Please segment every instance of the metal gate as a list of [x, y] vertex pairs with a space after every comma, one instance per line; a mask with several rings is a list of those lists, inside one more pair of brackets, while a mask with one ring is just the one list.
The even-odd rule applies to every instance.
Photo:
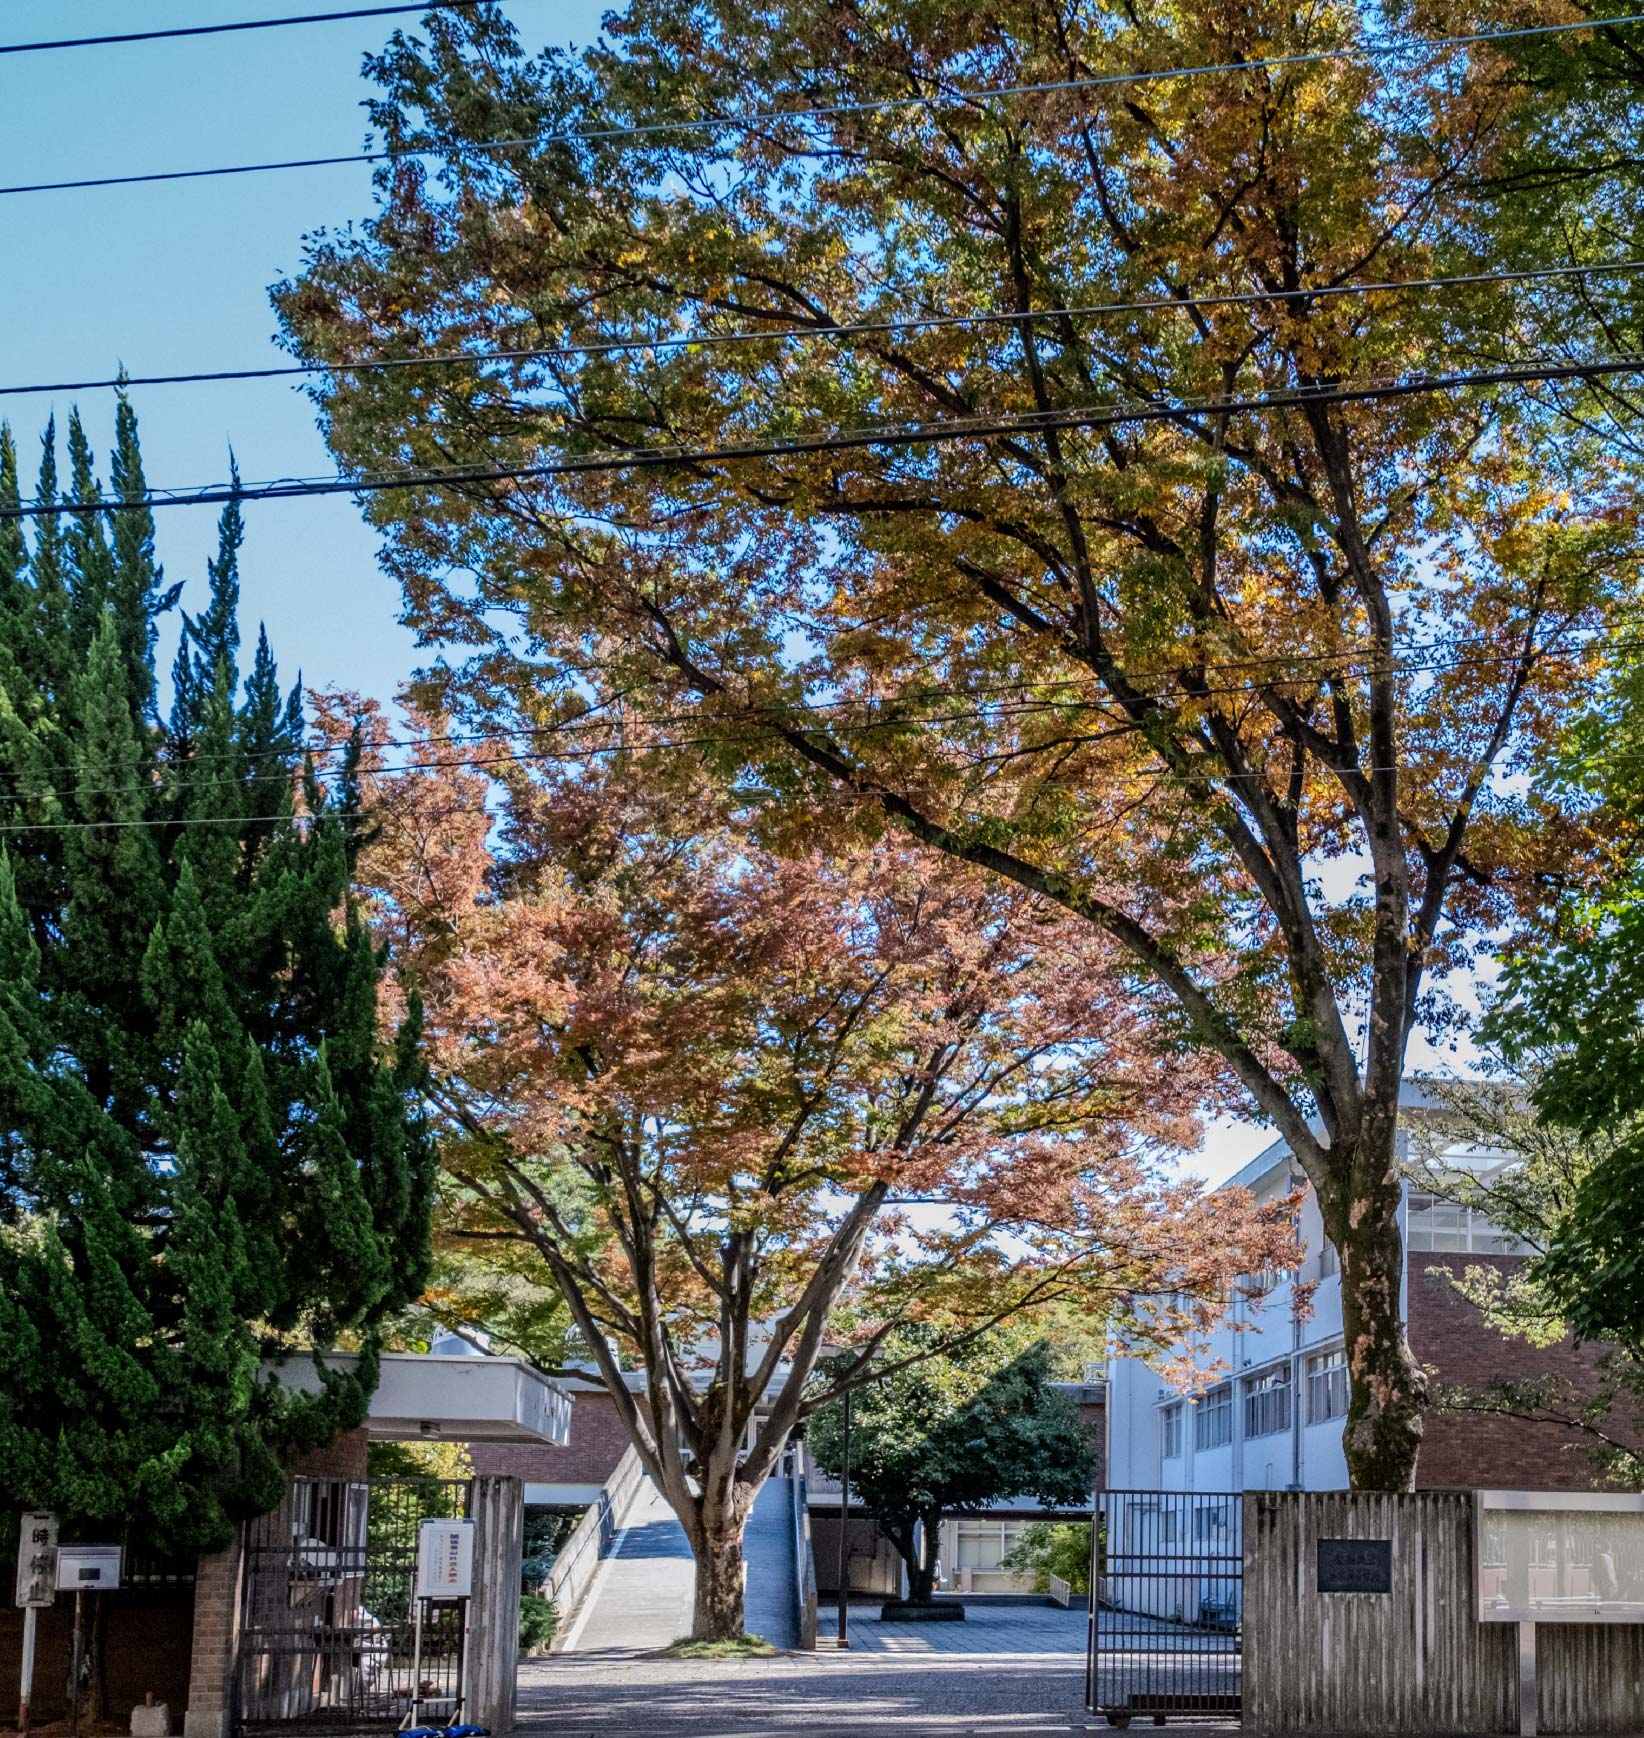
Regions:
[[1242, 1494], [1111, 1490], [1098, 1493], [1093, 1526], [1094, 1553], [1087, 1676], [1087, 1707], [1120, 1728], [1140, 1714], [1161, 1725], [1168, 1718], [1236, 1718], [1241, 1705]]
[[241, 1734], [295, 1727], [335, 1734], [397, 1730], [411, 1710], [415, 1677], [420, 1688], [420, 1716], [435, 1719], [453, 1714], [461, 1676], [466, 1610], [464, 1602], [430, 1602], [425, 1608], [418, 1667], [413, 1672], [415, 1564], [421, 1520], [466, 1518], [472, 1485], [467, 1480], [356, 1480], [298, 1477], [279, 1507], [247, 1524], [243, 1568], [242, 1619], [236, 1680], [236, 1725]]

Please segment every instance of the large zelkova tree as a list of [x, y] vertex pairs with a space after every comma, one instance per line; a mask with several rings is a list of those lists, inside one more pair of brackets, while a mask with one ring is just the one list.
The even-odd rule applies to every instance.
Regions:
[[[386, 141], [428, 151], [383, 171], [371, 221], [318, 238], [276, 302], [295, 350], [337, 368], [315, 389], [328, 439], [345, 470], [404, 483], [368, 498], [418, 630], [450, 650], [433, 691], [462, 723], [539, 744], [554, 726], [590, 741], [636, 714], [717, 749], [778, 827], [882, 824], [1050, 901], [1127, 953], [1139, 1012], [1227, 1065], [1313, 1184], [1340, 1262], [1351, 1395], [1343, 1442], [1355, 1486], [1403, 1489], [1415, 1478], [1425, 1386], [1400, 1320], [1400, 1087], [1413, 1034], [1444, 1034], [1458, 1016], [1444, 986], [1511, 918], [1514, 893], [1569, 847], [1505, 775], [1534, 761], [1594, 666], [1610, 599], [1637, 582], [1637, 513], [1603, 446], [1511, 382], [1433, 389], [1426, 378], [1521, 363], [1548, 320], [1509, 284], [1379, 289], [1494, 263], [1492, 172], [1523, 140], [1524, 88], [1489, 44], [1426, 50], [1373, 7], [896, 4], [873, 12], [811, 0], [636, 0], [589, 52], [526, 59], [500, 16], [433, 17], [374, 62]], [[467, 467], [467, 480], [413, 486], [407, 475]]]
[[[371, 1385], [373, 1328], [418, 1292], [426, 1266], [432, 1165], [420, 1115], [415, 1021], [397, 1046], [377, 1034], [378, 953], [348, 891], [360, 833], [346, 756], [338, 789], [304, 766], [300, 699], [282, 693], [266, 638], [242, 678], [239, 650], [239, 511], [225, 511], [203, 610], [183, 617], [169, 708], [162, 714], [155, 668], [157, 629], [183, 589], [162, 583], [132, 410], [121, 401], [109, 495], [102, 495], [79, 418], [69, 423], [67, 488], [60, 486], [49, 431], [35, 500], [75, 509], [60, 518], [0, 519], [0, 1504], [55, 1510], [65, 1523], [172, 1550], [223, 1545], [239, 1517], [271, 1507], [281, 1488], [280, 1456], [360, 1420]], [[264, 1359], [342, 1343], [367, 1352], [356, 1373], [333, 1373], [320, 1396], [299, 1400], [263, 1375]], [[0, 510], [19, 505], [18, 462], [9, 430], [0, 430]]]
[[[1089, 1510], [1094, 1499], [1095, 1445], [1074, 1401], [1051, 1384], [1052, 1358], [1045, 1342], [1021, 1344], [1021, 1330], [983, 1337], [955, 1353], [910, 1363], [853, 1404], [848, 1443], [843, 1403], [835, 1400], [817, 1413], [807, 1432], [807, 1442], [822, 1471], [840, 1477], [848, 1454], [852, 1489], [904, 1560], [910, 1602], [929, 1605], [934, 1599], [942, 1519], [948, 1514], [979, 1513], [1010, 1499], [1033, 1499], [1052, 1509]], [[928, 1332], [915, 1328], [896, 1336], [892, 1350], [917, 1348]]]
[[[833, 1394], [889, 1375], [899, 1359], [874, 1355], [910, 1319], [928, 1330], [912, 1358], [964, 1342], [999, 1321], [1058, 1304], [1131, 1330], [1155, 1350], [1219, 1317], [1236, 1276], [1294, 1252], [1285, 1206], [1257, 1211], [1240, 1191], [1208, 1197], [1168, 1173], [1157, 1153], [1188, 1138], [1208, 1081], [1156, 1045], [1122, 989], [1122, 961], [1105, 938], [1028, 893], [890, 841], [851, 850], [773, 854], [706, 768], [631, 734], [626, 752], [573, 763], [513, 758], [438, 730], [409, 752], [409, 770], [366, 768], [365, 791], [378, 833], [360, 861], [405, 992], [422, 998], [443, 1178], [439, 1241], [502, 1256], [504, 1278], [544, 1281], [565, 1299], [582, 1356], [593, 1363], [653, 1483], [679, 1516], [697, 1562], [692, 1635], [719, 1640], [743, 1631], [742, 1537], [750, 1509], [794, 1430]], [[437, 1293], [429, 1307], [507, 1341], [508, 1285]], [[813, 1384], [822, 1353], [850, 1348]]]

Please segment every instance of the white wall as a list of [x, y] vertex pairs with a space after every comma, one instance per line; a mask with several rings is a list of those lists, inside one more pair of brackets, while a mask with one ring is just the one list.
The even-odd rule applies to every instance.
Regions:
[[[1340, 1280], [1333, 1273], [1322, 1278], [1320, 1251], [1326, 1246], [1317, 1206], [1309, 1191], [1299, 1214], [1299, 1236], [1305, 1250], [1298, 1278], [1314, 1287], [1310, 1318], [1297, 1323], [1293, 1308], [1294, 1283], [1287, 1277], [1261, 1298], [1236, 1297], [1226, 1322], [1211, 1335], [1199, 1363], [1213, 1386], [1227, 1381], [1233, 1388], [1232, 1441], [1202, 1448], [1195, 1445], [1195, 1399], [1182, 1396], [1141, 1360], [1119, 1354], [1110, 1359], [1108, 1399], [1108, 1485], [1115, 1489], [1229, 1491], [1257, 1488], [1345, 1489], [1347, 1478], [1339, 1418], [1316, 1424], [1307, 1423], [1307, 1359], [1341, 1344]], [[1243, 1381], [1281, 1364], [1292, 1367], [1290, 1430], [1247, 1438]], [[1161, 1455], [1162, 1411], [1177, 1402], [1183, 1406], [1181, 1455], [1166, 1459]], [[1254, 1186], [1259, 1201], [1290, 1192], [1290, 1170], [1282, 1155]]]

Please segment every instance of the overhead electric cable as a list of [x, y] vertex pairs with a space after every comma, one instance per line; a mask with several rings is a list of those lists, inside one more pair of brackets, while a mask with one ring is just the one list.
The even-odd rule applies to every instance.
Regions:
[[[102, 820], [9, 823], [0, 820], [0, 835], [153, 827], [178, 828], [221, 825], [287, 825], [345, 818], [345, 811], [330, 804], [316, 814], [291, 812], [273, 815], [119, 817]], [[547, 751], [513, 758], [571, 763], [592, 761], [616, 755], [687, 751], [700, 748], [746, 746], [746, 739], [708, 735], [645, 743], [613, 743], [594, 748]], [[1206, 767], [1186, 773], [1165, 768], [1136, 768], [1128, 775], [1130, 781], [1154, 787], [1206, 781], [1235, 785], [1272, 779], [1281, 784], [1290, 776], [1289, 762], [1273, 769], [1255, 768], [1243, 771]], [[1365, 775], [1384, 772], [1431, 774], [1432, 769], [1409, 761], [1358, 765], [1350, 770]], [[1622, 753], [1597, 758], [1592, 764], [1605, 766], [1644, 763], [1644, 753]], [[829, 794], [836, 800], [854, 802], [877, 800], [873, 789], [836, 790]], [[512, 811], [478, 803], [472, 812], [501, 816]], [[373, 771], [371, 777], [394, 777], [399, 769], [387, 767]], [[1317, 763], [1320, 773], [1334, 770], [1322, 761]], [[1104, 785], [1110, 789], [1117, 781], [1109, 778]], [[294, 776], [291, 781], [294, 790], [299, 780]]]
[[[816, 715], [865, 704], [860, 698], [846, 697], [830, 701], [784, 701], [762, 713], [691, 710], [671, 713], [608, 712], [604, 701], [554, 724], [508, 727], [467, 733], [437, 732], [362, 742], [371, 754], [406, 747], [427, 751], [441, 745], [503, 745], [510, 752], [386, 764], [371, 771], [383, 777], [425, 770], [466, 769], [555, 759], [559, 750], [516, 750], [515, 743], [547, 737], [572, 740], [605, 730], [674, 728], [709, 721], [727, 729], [740, 723], [753, 732], [769, 734], [794, 720], [781, 714]], [[1282, 670], [1264, 680], [1180, 687], [1185, 670], [1138, 670], [1125, 673], [1132, 697], [1197, 702], [1205, 698], [1258, 694], [1265, 688], [1373, 672], [1348, 670], [1346, 664], [1372, 661], [1384, 665], [1387, 674], [1430, 674], [1522, 662], [1527, 649], [1520, 643], [1510, 650], [1488, 653], [1457, 651], [1445, 657], [1385, 659], [1375, 650], [1281, 654], [1197, 665], [1195, 671], [1330, 661], [1333, 668], [1308, 672]], [[821, 719], [815, 728], [838, 735], [1072, 711], [1103, 712], [1124, 704], [1111, 690], [1090, 699], [1042, 697], [1028, 691], [1043, 689], [1087, 689], [1101, 680], [1093, 673], [1077, 678], [933, 688], [866, 701], [869, 706], [903, 707], [929, 700], [971, 700], [988, 693], [1010, 696], [969, 709], [930, 715], [904, 711], [888, 717]], [[65, 801], [124, 792], [127, 786], [41, 788], [0, 794], [0, 801], [18, 804], [54, 798]], [[1583, 652], [1598, 630], [1576, 630], [1556, 643], [1529, 648], [1538, 661]], [[227, 761], [243, 762], [243, 750], [188, 754], [173, 765], [189, 770]], [[302, 746], [304, 758], [348, 753], [353, 743], [349, 737]], [[230, 775], [233, 784], [291, 783], [290, 773]], [[169, 795], [217, 784], [216, 778], [187, 778], [164, 787]], [[749, 736], [692, 736], [692, 746], [746, 744]], [[1606, 650], [1640, 649], [1644, 638], [1609, 635]], [[1141, 727], [1126, 721], [1122, 730], [1093, 734], [1084, 740], [1092, 745]], [[1178, 685], [1149, 689], [1147, 682], [1162, 676]], [[607, 745], [582, 752], [597, 756], [622, 745]], [[61, 762], [32, 770], [73, 771]], [[665, 745], [628, 744], [623, 753]]]
[[794, 340], [819, 340], [960, 327], [1022, 324], [1055, 319], [1080, 319], [1232, 306], [1297, 305], [1345, 296], [1460, 288], [1507, 282], [1628, 274], [1644, 270], [1644, 258], [1586, 265], [1528, 268], [1400, 280], [1382, 280], [1279, 291], [1230, 292], [1209, 296], [1144, 298], [1136, 301], [957, 315], [915, 316], [881, 321], [826, 323], [613, 340], [597, 343], [439, 352], [338, 363], [315, 362], [252, 368], [89, 379], [0, 387], [0, 397], [311, 376], [360, 374], [381, 370], [551, 359]]
[[1239, 414], [1358, 402], [1372, 402], [1487, 386], [1644, 373], [1644, 354], [1630, 353], [1622, 356], [1563, 362], [1541, 362], [1435, 376], [1425, 375], [1354, 388], [1325, 387], [1285, 389], [1250, 398], [1211, 397], [1198, 400], [948, 419], [845, 430], [809, 437], [694, 446], [644, 447], [577, 456], [527, 466], [455, 467], [353, 478], [289, 479], [257, 484], [208, 485], [195, 489], [153, 490], [129, 499], [39, 502], [0, 506], [0, 521], [99, 514], [340, 494], [363, 494], [410, 489], [541, 480], [564, 476], [718, 463], [884, 447], [911, 447], [1008, 435], [1112, 427], [1213, 414]]
[[[412, 157], [441, 155], [447, 146], [416, 146], [275, 161], [111, 176], [98, 176], [59, 181], [0, 186], [0, 196], [73, 191], [239, 176], [313, 168], [374, 163]], [[465, 148], [477, 150], [498, 150], [507, 147], [532, 146], [540, 142], [529, 138], [480, 142]]]
[[[929, 106], [942, 102], [974, 104], [1007, 97], [1052, 94], [1359, 59], [1376, 60], [1514, 40], [1644, 24], [1644, 13], [1555, 24], [1466, 33], [1444, 38], [1419, 38], [1397, 43], [1369, 43], [1289, 55], [1112, 74], [985, 89], [962, 88], [860, 102], [761, 112], [747, 117], [726, 115], [675, 119], [499, 140], [452, 140], [359, 153], [3, 186], [0, 195], [65, 191], [386, 161], [401, 157], [442, 156], [465, 151], [491, 151], [654, 136], [658, 134], [713, 128], [751, 129], [802, 120], [825, 119]], [[26, 52], [36, 48], [80, 46], [96, 42], [146, 39], [142, 34], [129, 38], [90, 38], [75, 42], [11, 45], [0, 52]], [[250, 28], [254, 26], [220, 26], [151, 34], [202, 34], [214, 29]], [[434, 5], [477, 5], [481, 0], [431, 0]], [[382, 8], [386, 11], [427, 9], [414, 6]], [[270, 24], [304, 20], [272, 20]]]
[[[1455, 650], [1443, 657], [1404, 656], [1439, 652], [1439, 646], [1394, 643], [1392, 660], [1374, 648], [1259, 654], [1229, 659], [1207, 659], [1191, 667], [1199, 672], [1281, 667], [1265, 680], [1207, 685], [1193, 691], [1146, 685], [1160, 679], [1178, 682], [1187, 666], [1129, 670], [1125, 674], [1133, 692], [1145, 698], [1179, 697], [1186, 700], [1257, 693], [1265, 687], [1372, 673], [1348, 667], [1363, 663], [1384, 663], [1389, 674], [1422, 674], [1518, 662], [1525, 650], [1515, 634], [1513, 647], [1494, 652]], [[1090, 700], [1031, 698], [1047, 691], [1087, 690], [1102, 680], [1091, 671], [1081, 676], [1052, 679], [1021, 677], [1008, 681], [922, 688], [906, 693], [777, 702], [773, 709], [813, 716], [854, 707], [905, 707], [935, 700], [972, 699], [984, 695], [1021, 695], [1019, 710], [1092, 710], [1120, 704], [1110, 693]], [[552, 724], [505, 726], [467, 732], [427, 732], [414, 736], [377, 738], [362, 745], [372, 752], [409, 747], [509, 743], [543, 737], [591, 733], [590, 727], [667, 727], [693, 723], [704, 715], [700, 708], [678, 713], [609, 713], [609, 699]], [[1599, 629], [1574, 629], [1561, 635], [1558, 644], [1534, 648], [1538, 657], [1565, 656], [1585, 650], [1602, 637], [1608, 651], [1644, 649], [1644, 638], [1605, 634]], [[243, 749], [189, 753], [184, 763], [190, 768], [244, 760]], [[347, 753], [350, 738], [304, 744], [299, 752], [307, 758]], [[72, 790], [43, 789], [11, 795], [10, 801], [89, 794], [77, 786]], [[924, 725], [944, 721], [931, 715], [903, 715], [885, 723]], [[75, 772], [72, 763], [34, 763], [30, 771]], [[988, 711], [952, 715], [950, 722], [987, 717]], [[845, 721], [844, 728], [868, 728], [868, 722]], [[1309, 671], [1294, 668], [1325, 663], [1331, 668]], [[769, 716], [748, 721], [769, 730]], [[461, 766], [470, 762], [455, 760], [427, 764]], [[399, 772], [412, 769], [403, 763], [382, 770]], [[713, 712], [710, 716], [734, 723], [735, 717]], [[115, 787], [94, 787], [95, 794], [110, 794]], [[1001, 710], [1009, 701], [984, 702]]]
[[318, 24], [390, 15], [475, 8], [488, 0], [418, 0], [414, 3], [388, 4], [334, 11], [198, 25], [168, 27], [103, 35], [0, 44], [0, 56], [233, 33]]

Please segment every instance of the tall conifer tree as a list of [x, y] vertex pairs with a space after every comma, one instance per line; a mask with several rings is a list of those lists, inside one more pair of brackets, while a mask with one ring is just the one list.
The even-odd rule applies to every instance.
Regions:
[[[154, 672], [158, 621], [181, 591], [163, 585], [145, 493], [135, 415], [122, 400], [108, 495], [102, 493], [80, 419], [70, 419], [69, 500], [111, 507], [21, 532], [0, 520], [0, 1500], [175, 1546], [210, 1546], [279, 1493], [281, 1454], [359, 1419], [374, 1373], [374, 1328], [418, 1292], [427, 1267], [431, 1159], [416, 1107], [415, 1031], [385, 1045], [376, 1022], [379, 959], [349, 901], [358, 829], [351, 773], [325, 778], [303, 760], [300, 698], [282, 697], [266, 636], [243, 683], [238, 664], [240, 512], [226, 509], [204, 609], [185, 618], [165, 725]], [[363, 1347], [357, 1374], [331, 1373], [320, 1397], [297, 1399], [263, 1374], [265, 1361], [291, 1347]], [[17, 455], [8, 429], [0, 437], [0, 504], [20, 498]], [[47, 431], [38, 496], [56, 499], [55, 432]]]

